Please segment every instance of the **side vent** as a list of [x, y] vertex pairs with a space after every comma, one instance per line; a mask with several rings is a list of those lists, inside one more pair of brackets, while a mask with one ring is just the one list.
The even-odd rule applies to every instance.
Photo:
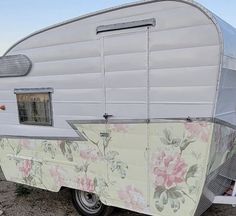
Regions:
[[156, 26], [156, 21], [153, 17], [153, 19], [148, 19], [136, 21], [131, 22], [119, 23], [107, 25], [98, 26], [96, 30], [97, 32], [97, 34], [105, 32], [121, 30], [135, 28], [147, 27], [152, 26], [152, 27]]
[[27, 75], [30, 71], [32, 67], [32, 63], [30, 59], [26, 56], [21, 54], [19, 55], [12, 55], [0, 57], [0, 78], [3, 77], [16, 77], [23, 76]]

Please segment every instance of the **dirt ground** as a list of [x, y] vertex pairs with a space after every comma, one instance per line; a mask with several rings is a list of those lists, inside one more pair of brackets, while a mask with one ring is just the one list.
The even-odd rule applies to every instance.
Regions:
[[[0, 169], [0, 216], [80, 216], [75, 210], [72, 204], [69, 190], [65, 189], [58, 193], [53, 193], [42, 190], [36, 189], [30, 189], [30, 193], [25, 195], [17, 196], [16, 192], [17, 188], [16, 184], [5, 181], [2, 175]], [[215, 205], [208, 210], [203, 216], [236, 216], [236, 208], [232, 208], [231, 206]], [[119, 209], [116, 209], [111, 216], [145, 216], [143, 215]]]

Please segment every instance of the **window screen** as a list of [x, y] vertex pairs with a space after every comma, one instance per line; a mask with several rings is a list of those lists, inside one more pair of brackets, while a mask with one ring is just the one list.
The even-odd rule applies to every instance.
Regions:
[[52, 126], [52, 114], [51, 101], [51, 97], [50, 93], [19, 93], [17, 94], [16, 94], [18, 106], [19, 118], [21, 124], [37, 125]]

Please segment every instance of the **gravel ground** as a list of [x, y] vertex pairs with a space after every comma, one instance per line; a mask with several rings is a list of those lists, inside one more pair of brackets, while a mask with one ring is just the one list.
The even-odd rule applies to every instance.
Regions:
[[[16, 195], [16, 191], [17, 187], [16, 184], [5, 181], [0, 172], [0, 215], [5, 216], [67, 216], [79, 216], [75, 210], [71, 202], [70, 192], [68, 189], [64, 189], [58, 193], [53, 193], [42, 190], [36, 189], [30, 189], [30, 193], [26, 195], [18, 196]], [[236, 210], [230, 206], [216, 205], [210, 208], [203, 216], [236, 216]], [[139, 214], [116, 208], [112, 216], [145, 216], [140, 214]]]

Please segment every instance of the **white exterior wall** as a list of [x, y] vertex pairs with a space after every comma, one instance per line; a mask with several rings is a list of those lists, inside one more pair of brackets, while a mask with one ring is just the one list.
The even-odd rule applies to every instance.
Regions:
[[[0, 126], [0, 135], [4, 135], [59, 136], [76, 136], [75, 132], [71, 129], [66, 120], [102, 119], [103, 114], [107, 111], [117, 119], [167, 118], [189, 117], [211, 117], [213, 113], [220, 58], [220, 49], [218, 32], [212, 21], [197, 8], [187, 4], [171, 1], [165, 1], [130, 7], [105, 13], [63, 25], [38, 34], [23, 41], [11, 50], [7, 55], [26, 54], [33, 62], [33, 67], [28, 76], [15, 78], [0, 78], [0, 103], [5, 104], [8, 109], [4, 112], [0, 112], [0, 123], [5, 126]], [[14, 88], [32, 88], [51, 87], [55, 89], [52, 96], [54, 128], [19, 125], [16, 98], [14, 94]], [[155, 18], [157, 22], [156, 27], [151, 27], [149, 34], [146, 28], [115, 32], [96, 35], [96, 27], [102, 25], [140, 20], [149, 18]]]

